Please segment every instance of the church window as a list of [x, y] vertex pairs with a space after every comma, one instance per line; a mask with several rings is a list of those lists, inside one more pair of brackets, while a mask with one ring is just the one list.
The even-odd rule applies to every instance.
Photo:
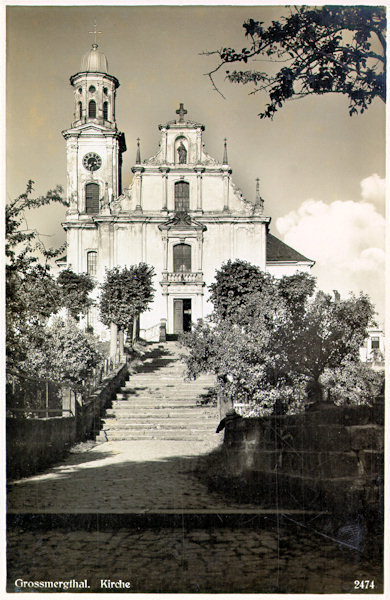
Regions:
[[103, 105], [103, 118], [104, 120], [108, 120], [108, 102], [104, 102]]
[[87, 254], [87, 274], [93, 276], [97, 275], [96, 274], [97, 264], [97, 252], [95, 251], [89, 251]]
[[108, 89], [109, 88], [105, 87], [103, 89], [104, 94], [107, 95], [108, 95]]
[[95, 183], [90, 183], [86, 185], [86, 214], [97, 214], [99, 211], [99, 185]]
[[178, 244], [173, 247], [173, 268], [174, 272], [191, 272], [191, 246], [187, 244]]
[[82, 117], [82, 103], [80, 102], [78, 103], [79, 115], [79, 119], [83, 118]]
[[183, 181], [175, 182], [175, 212], [187, 212], [189, 209], [189, 183]]
[[78, 91], [81, 95], [82, 92], [82, 88], [80, 87], [79, 89], [78, 87]]
[[89, 92], [91, 93], [95, 93], [96, 92], [96, 88], [95, 87], [91, 85], [89, 88]]
[[374, 350], [379, 349], [380, 345], [380, 342], [379, 337], [372, 337], [371, 340], [371, 349]]
[[89, 103], [89, 108], [88, 113], [90, 118], [96, 118], [96, 102], [93, 100], [92, 99]]

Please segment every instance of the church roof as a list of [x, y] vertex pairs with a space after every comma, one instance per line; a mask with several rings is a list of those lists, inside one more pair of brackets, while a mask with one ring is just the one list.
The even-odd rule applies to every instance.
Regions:
[[108, 73], [108, 62], [106, 56], [101, 52], [97, 50], [98, 46], [95, 42], [90, 51], [83, 56], [81, 66], [81, 72], [89, 72]]
[[309, 259], [298, 252], [294, 249], [283, 242], [273, 235], [267, 232], [266, 249], [266, 257], [267, 263], [272, 262], [304, 262], [315, 263], [310, 259]]

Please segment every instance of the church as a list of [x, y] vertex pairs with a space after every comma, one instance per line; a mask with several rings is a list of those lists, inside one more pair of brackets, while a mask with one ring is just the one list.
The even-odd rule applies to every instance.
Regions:
[[[264, 214], [264, 205], [257, 180], [252, 199], [246, 199], [234, 183], [228, 160], [227, 141], [221, 142], [222, 161], [212, 157], [206, 152], [203, 140], [204, 125], [188, 118], [189, 108], [180, 104], [173, 119], [158, 126], [161, 138], [156, 154], [142, 161], [139, 139], [137, 144], [132, 183], [127, 190], [122, 187], [122, 157], [126, 149], [125, 135], [117, 127], [115, 101], [119, 83], [117, 78], [109, 73], [107, 58], [94, 42], [91, 49], [82, 59], [81, 70], [69, 78], [75, 99], [72, 126], [62, 132], [67, 148], [67, 198], [69, 205], [63, 226], [67, 234], [67, 256], [63, 264], [78, 273], [87, 272], [100, 284], [104, 281], [106, 269], [133, 265], [143, 262], [154, 267], [154, 300], [149, 310], [140, 316], [140, 333], [146, 340], [159, 340], [161, 325], [169, 335], [191, 330], [191, 324], [211, 312], [212, 306], [208, 299], [208, 287], [215, 278], [215, 272], [227, 260], [244, 259], [277, 277], [310, 270], [314, 263], [268, 232], [271, 218]], [[95, 306], [88, 314], [87, 323], [105, 340], [109, 333], [98, 320], [98, 311]]]

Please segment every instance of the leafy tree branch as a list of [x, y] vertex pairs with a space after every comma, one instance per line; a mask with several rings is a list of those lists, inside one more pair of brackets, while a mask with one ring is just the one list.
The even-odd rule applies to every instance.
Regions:
[[219, 62], [208, 74], [214, 89], [221, 93], [215, 81], [215, 75], [222, 67], [236, 63], [248, 64], [262, 60], [277, 63], [283, 62], [284, 66], [278, 70], [259, 71], [254, 69], [226, 71], [226, 77], [230, 82], [245, 85], [251, 83], [255, 86], [253, 92], [266, 91], [269, 96], [269, 102], [260, 114], [260, 118], [271, 118], [289, 100], [315, 94], [336, 93], [348, 96], [350, 115], [358, 112], [363, 113], [376, 97], [385, 102], [386, 92], [386, 15], [384, 6], [335, 6], [317, 7], [301, 6], [292, 8], [289, 15], [265, 27], [263, 22], [251, 19], [242, 25], [251, 44], [240, 51], [227, 47], [203, 53], [218, 56]]

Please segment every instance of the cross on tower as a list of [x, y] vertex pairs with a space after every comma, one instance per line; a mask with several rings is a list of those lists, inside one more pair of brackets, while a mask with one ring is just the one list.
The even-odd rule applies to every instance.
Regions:
[[181, 102], [178, 110], [176, 110], [176, 114], [180, 115], [179, 116], [179, 122], [183, 122], [184, 120], [184, 115], [188, 114], [187, 113], [187, 110], [184, 109], [184, 104], [182, 103]]
[[94, 43], [96, 46], [97, 42], [97, 36], [98, 34], [102, 34], [104, 32], [98, 31], [97, 30], [97, 24], [95, 19], [94, 24], [94, 31], [87, 32], [94, 35]]

